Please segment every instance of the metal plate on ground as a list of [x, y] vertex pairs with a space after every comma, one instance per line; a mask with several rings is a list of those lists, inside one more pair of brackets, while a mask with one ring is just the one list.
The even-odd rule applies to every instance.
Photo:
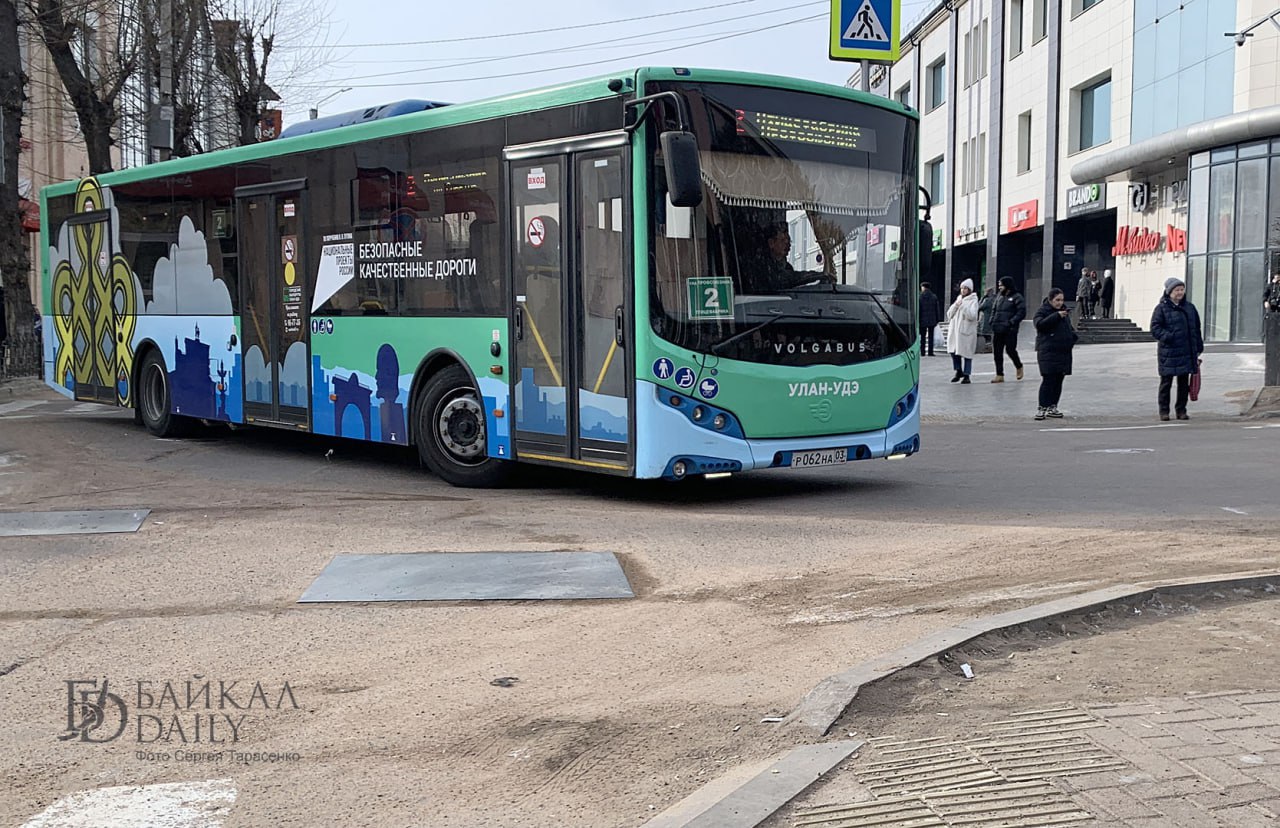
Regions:
[[149, 509], [135, 510], [61, 511], [27, 512], [0, 512], [0, 537], [72, 534], [119, 533], [136, 532], [149, 514]]
[[466, 553], [351, 554], [335, 556], [297, 602], [335, 602], [503, 600], [567, 600], [635, 597], [615, 555], [603, 552], [476, 552]]

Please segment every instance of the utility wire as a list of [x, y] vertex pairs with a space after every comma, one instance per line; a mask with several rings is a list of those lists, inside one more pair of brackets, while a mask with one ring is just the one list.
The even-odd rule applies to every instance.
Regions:
[[731, 2], [718, 3], [695, 8], [678, 10], [634, 17], [536, 30], [530, 30], [454, 38], [391, 43], [374, 43], [336, 44], [332, 48], [378, 48], [456, 43], [516, 37], [605, 26], [699, 12], [758, 2], [760, 0], [731, 0]]
[[[711, 38], [681, 46], [677, 46], [580, 63], [534, 70], [539, 73], [551, 72], [597, 65], [608, 63], [615, 64], [622, 61], [703, 45], [743, 36], [828, 17], [826, 12], [745, 31]], [[488, 80], [527, 76], [531, 74], [531, 70], [521, 71], [474, 77], [432, 80], [429, 82], [438, 84], [453, 83], [465, 83]], [[415, 84], [414, 80], [387, 83], [351, 84], [355, 88], [371, 88], [398, 87]]]
[[[570, 46], [468, 60], [450, 64], [354, 76], [345, 79], [344, 83], [348, 81], [416, 74], [515, 59], [543, 56], [595, 46], [597, 43], [581, 43]], [[770, 15], [816, 5], [826, 5], [825, 0], [808, 0], [806, 2], [736, 17], [643, 33], [630, 37], [637, 38], [665, 34], [729, 22]], [[719, 32], [727, 36], [736, 36], [747, 32]], [[660, 51], [668, 51], [678, 47], [674, 46]], [[696, 43], [687, 45], [700, 45]]]

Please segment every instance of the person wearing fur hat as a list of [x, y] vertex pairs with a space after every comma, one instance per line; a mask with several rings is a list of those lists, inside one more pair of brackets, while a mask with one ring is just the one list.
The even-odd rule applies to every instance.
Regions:
[[1020, 325], [1026, 316], [1026, 304], [1024, 298], [1016, 289], [1013, 279], [1007, 276], [1000, 278], [992, 314], [993, 350], [996, 373], [992, 383], [1004, 383], [1004, 356], [1006, 352], [1016, 371], [1016, 379], [1021, 380], [1024, 375], [1023, 363], [1017, 351], [1017, 342]]
[[1199, 359], [1204, 350], [1200, 317], [1197, 309], [1186, 297], [1186, 286], [1181, 278], [1171, 277], [1165, 281], [1164, 294], [1154, 310], [1150, 325], [1151, 334], [1158, 342], [1158, 364], [1160, 379], [1158, 394], [1158, 406], [1160, 421], [1170, 420], [1170, 399], [1172, 387], [1176, 380], [1177, 394], [1173, 409], [1178, 420], [1189, 420], [1187, 410], [1191, 375], [1198, 371]]
[[979, 303], [971, 279], [965, 279], [961, 284], [959, 295], [947, 310], [948, 327], [947, 336], [947, 351], [951, 354], [955, 373], [952, 382], [971, 384], [972, 359], [977, 352]]

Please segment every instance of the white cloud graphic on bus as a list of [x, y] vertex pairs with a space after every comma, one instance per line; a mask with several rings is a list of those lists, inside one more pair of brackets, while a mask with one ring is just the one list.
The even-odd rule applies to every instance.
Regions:
[[177, 243], [170, 245], [169, 256], [158, 259], [154, 269], [152, 301], [146, 303], [146, 313], [153, 315], [201, 315], [210, 316], [231, 315], [233, 311], [230, 295], [226, 284], [215, 276], [208, 257], [208, 248], [205, 235], [196, 229], [191, 219], [184, 216], [180, 223]]

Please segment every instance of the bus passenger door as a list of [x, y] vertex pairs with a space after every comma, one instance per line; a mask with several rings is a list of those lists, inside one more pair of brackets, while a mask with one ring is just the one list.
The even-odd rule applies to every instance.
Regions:
[[509, 148], [506, 153], [511, 216], [510, 234], [513, 296], [512, 341], [512, 381], [513, 435], [516, 457], [627, 474], [633, 466], [631, 337], [629, 252], [625, 136], [609, 135], [547, 147]]
[[116, 404], [119, 373], [117, 366], [117, 343], [126, 294], [114, 288], [112, 275], [115, 251], [112, 247], [113, 235], [109, 215], [98, 211], [90, 217], [74, 217], [69, 221], [76, 254], [81, 259], [70, 278], [72, 296], [79, 295], [74, 304], [79, 310], [73, 321], [73, 357], [74, 399]]
[[245, 420], [254, 424], [309, 429], [310, 377], [306, 330], [308, 312], [305, 301], [307, 278], [304, 260], [304, 192], [295, 184], [248, 187], [238, 190], [241, 317]]

